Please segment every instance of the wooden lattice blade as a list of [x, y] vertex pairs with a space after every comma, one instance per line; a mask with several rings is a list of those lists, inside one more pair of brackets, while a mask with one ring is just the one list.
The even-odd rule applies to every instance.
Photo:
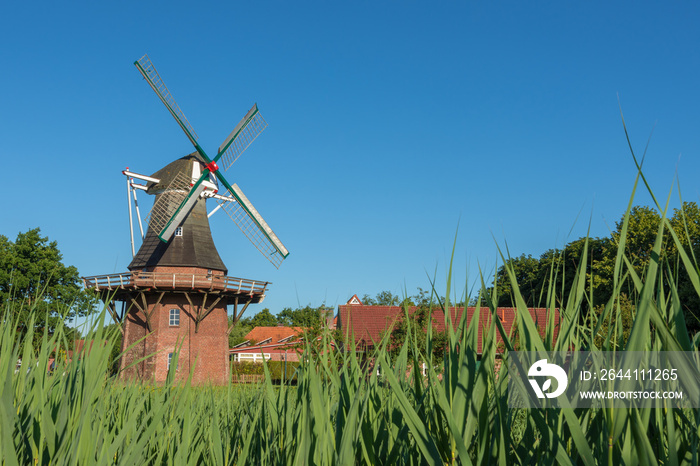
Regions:
[[176, 229], [190, 212], [199, 198], [201, 193], [205, 188], [204, 184], [199, 183], [192, 188], [186, 198], [171, 218], [169, 222], [164, 229], [160, 232], [159, 237], [163, 242], [169, 241]]
[[234, 184], [231, 189], [227, 189], [227, 195], [224, 200], [220, 195], [216, 197], [217, 201], [221, 207], [237, 225], [253, 244], [275, 267], [279, 268], [283, 260], [289, 255], [288, 251], [265, 221], [236, 184]]
[[221, 159], [221, 165], [226, 171], [268, 125], [258, 110], [256, 103], [237, 125], [222, 144], [219, 148], [217, 156], [214, 161]]
[[208, 173], [200, 179], [200, 181], [191, 187], [191, 177], [181, 172], [176, 175], [168, 186], [163, 192], [159, 193], [150, 214], [149, 224], [149, 228], [153, 231], [157, 232], [160, 240], [164, 242], [169, 241], [176, 229], [182, 222], [189, 213], [205, 188], [204, 184], [201, 181]]
[[134, 63], [138, 70], [144, 77], [166, 107], [178, 123], [192, 143], [196, 147], [198, 147], [196, 141], [198, 137], [182, 111], [165, 85], [157, 71], [147, 55], [145, 55]]

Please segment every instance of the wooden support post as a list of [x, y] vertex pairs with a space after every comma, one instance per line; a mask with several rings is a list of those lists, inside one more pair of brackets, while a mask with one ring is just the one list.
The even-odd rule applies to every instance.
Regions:
[[222, 297], [220, 295], [207, 309], [206, 304], [208, 297], [208, 293], [204, 293], [201, 306], [195, 307], [188, 293], [185, 293], [187, 299], [191, 307], [191, 308], [195, 310], [195, 333], [198, 333], [198, 329], [200, 322], [204, 320], [212, 311], [215, 306], [221, 301]]
[[155, 304], [154, 303], [153, 309], [155, 309], [155, 307], [159, 305], [161, 301], [165, 294], [165, 292], [161, 292]]
[[143, 313], [146, 319], [146, 324], [149, 331], [150, 331], [150, 324], [149, 317], [144, 309], [142, 308], [134, 297], [130, 297], [130, 300], [133, 306], [136, 306], [137, 309]]
[[234, 319], [236, 323], [238, 322], [244, 313], [251, 302], [251, 300], [248, 300], [238, 315]]
[[123, 322], [124, 317], [127, 315], [128, 311], [126, 308], [126, 302], [124, 301], [122, 301], [122, 308], [121, 312], [119, 316], [119, 320]]
[[[191, 299], [188, 292], [185, 292], [184, 294], [190, 306], [190, 311], [197, 316], [199, 312], [198, 312]], [[195, 320], [196, 322], [196, 318], [195, 316]]]
[[135, 305], [144, 315], [146, 319], [147, 328], [150, 333], [152, 330], [151, 317], [156, 308], [160, 303], [162, 299], [166, 292], [161, 292], [157, 300], [154, 304], [148, 313], [148, 306], [147, 299], [144, 292], [139, 292], [141, 299], [143, 303], [143, 307], [139, 305], [136, 299], [130, 298], [133, 305]]
[[151, 332], [152, 330], [152, 326], [150, 318], [151, 316], [149, 312], [148, 313], [148, 308], [147, 299], [144, 292], [140, 292], [140, 295], [143, 303], [143, 307], [142, 309], [144, 314], [146, 318], [148, 331]]
[[236, 297], [234, 304], [234, 316], [232, 324], [228, 327], [227, 334], [231, 334], [230, 333], [238, 322], [247, 308], [251, 302], [250, 300], [247, 301], [240, 312], [240, 313], [236, 314], [236, 310], [238, 302], [238, 298]]
[[203, 315], [201, 316], [200, 321], [205, 319], [213, 310], [216, 305], [223, 299], [220, 295], [208, 308], [207, 307]]
[[[195, 333], [198, 333], [199, 318], [201, 309], [201, 307], [199, 308], [195, 306], [192, 300], [189, 295], [189, 293], [185, 292], [185, 296], [190, 306], [190, 311], [194, 314], [195, 326]], [[206, 293], [205, 296], [204, 300], [206, 300]]]
[[113, 301], [109, 301], [107, 304], [107, 308], [115, 323], [122, 334], [123, 336], [124, 332], [122, 322], [118, 315]]
[[237, 295], [234, 299], [233, 306], [233, 314], [231, 320], [232, 324], [228, 326], [227, 333], [228, 336], [236, 324], [236, 320], [238, 302], [238, 298]]
[[[158, 298], [151, 308], [150, 312], [147, 313], [147, 320], [149, 328], [149, 331], [152, 331], [152, 325], [150, 319], [154, 312], [155, 312], [156, 308], [160, 303], [162, 299], [165, 294], [165, 292], [161, 292]], [[142, 293], [143, 298], [145, 303], [145, 295], [146, 294]]]

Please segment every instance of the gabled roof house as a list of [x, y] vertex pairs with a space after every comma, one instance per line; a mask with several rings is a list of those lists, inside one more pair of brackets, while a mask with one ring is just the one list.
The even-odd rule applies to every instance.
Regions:
[[[355, 294], [345, 305], [340, 305], [338, 309], [338, 329], [343, 335], [347, 334], [354, 339], [357, 345], [366, 349], [374, 348], [379, 343], [386, 332], [390, 329], [401, 319], [405, 317], [404, 311], [398, 306], [371, 306], [363, 305]], [[516, 308], [498, 308], [497, 313], [506, 333], [510, 333], [515, 322], [516, 314]], [[548, 309], [544, 308], [529, 308], [530, 313], [536, 325], [542, 334], [547, 325]], [[433, 309], [433, 331], [442, 332], [446, 331], [444, 313], [440, 307]], [[449, 311], [450, 319], [456, 330], [465, 308], [452, 307]], [[480, 325], [485, 326], [491, 322], [492, 316], [490, 309], [481, 307], [478, 311]], [[477, 309], [473, 307], [466, 307], [468, 325]], [[478, 333], [478, 352], [480, 355], [482, 348], [482, 332]], [[555, 311], [555, 335], [558, 331], [559, 323], [559, 314]], [[411, 315], [416, 312], [417, 306], [408, 308], [408, 314]], [[502, 344], [502, 337], [497, 333], [497, 342]]]
[[257, 362], [262, 361], [263, 358], [267, 360], [278, 360], [297, 361], [298, 357], [296, 347], [301, 341], [303, 334], [303, 329], [299, 327], [271, 326], [265, 327], [262, 326], [253, 328], [245, 337], [247, 340], [237, 345], [229, 350], [229, 354], [234, 361], [248, 361]]

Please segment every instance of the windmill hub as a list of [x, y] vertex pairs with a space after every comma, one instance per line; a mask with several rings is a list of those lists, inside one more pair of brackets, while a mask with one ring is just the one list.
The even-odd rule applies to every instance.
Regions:
[[204, 167], [212, 173], [218, 172], [219, 168], [215, 161], [214, 163], [212, 160], [212, 162], [206, 165]]

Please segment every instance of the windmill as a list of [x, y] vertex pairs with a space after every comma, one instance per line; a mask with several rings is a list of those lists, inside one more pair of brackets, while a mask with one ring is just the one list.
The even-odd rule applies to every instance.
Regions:
[[[83, 278], [85, 287], [97, 291], [123, 335], [122, 377], [161, 382], [165, 381], [174, 354], [179, 353], [177, 376], [185, 376], [193, 371], [193, 383], [227, 383], [229, 371], [228, 335], [251, 303], [261, 303], [270, 282], [230, 277], [214, 245], [208, 219], [217, 210], [224, 210], [256, 247], [277, 268], [290, 253], [236, 184], [230, 184], [219, 168], [228, 169], [267, 126], [256, 105], [252, 107], [219, 147], [216, 156], [210, 158], [198, 143], [196, 134], [148, 57], [144, 55], [135, 65], [193, 144], [196, 151], [172, 162], [151, 175], [141, 175], [126, 168], [132, 253], [134, 257], [128, 267], [129, 272]], [[136, 194], [137, 190], [155, 195], [145, 235]], [[139, 250], [135, 251], [132, 202], [135, 208], [142, 240]], [[207, 213], [206, 202], [213, 198], [219, 206]], [[227, 307], [233, 306], [233, 315], [229, 319]], [[219, 192], [219, 184], [226, 188], [223, 194]], [[121, 302], [121, 311], [115, 305]]]
[[[137, 68], [174, 118], [196, 150], [200, 163], [193, 163], [191, 177], [186, 173], [180, 173], [171, 179], [166, 186], [161, 186], [149, 216], [148, 228], [164, 243], [168, 242], [199, 199], [214, 198], [219, 205], [209, 216], [219, 209], [224, 210], [259, 251], [277, 268], [288, 255], [288, 251], [235, 182], [232, 186], [220, 171], [219, 162], [224, 170], [228, 170], [239, 157], [267, 126], [255, 103], [220, 146], [215, 157], [210, 158], [197, 141], [197, 135], [164, 83], [148, 56], [145, 55], [134, 63]], [[133, 224], [131, 206], [132, 195], [136, 203], [137, 217], [143, 238], [143, 233], [136, 200], [136, 190], [150, 191], [152, 187], [161, 184], [161, 179], [131, 172], [127, 169], [123, 172], [127, 177], [129, 193], [130, 225], [132, 249], [134, 255]], [[217, 180], [226, 188], [225, 195], [218, 194]], [[134, 178], [146, 181], [148, 185], [135, 184]]]

